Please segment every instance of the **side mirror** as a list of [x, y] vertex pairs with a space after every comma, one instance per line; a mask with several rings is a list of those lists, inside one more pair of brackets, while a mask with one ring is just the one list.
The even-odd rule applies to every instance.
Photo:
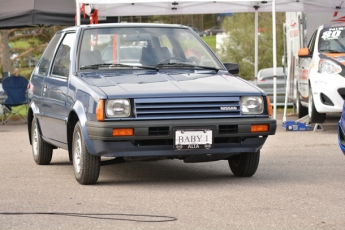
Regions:
[[223, 63], [227, 70], [232, 74], [238, 74], [239, 72], [239, 65], [236, 63]]
[[310, 51], [309, 48], [303, 48], [298, 51], [298, 56], [302, 58], [305, 57], [311, 57]]

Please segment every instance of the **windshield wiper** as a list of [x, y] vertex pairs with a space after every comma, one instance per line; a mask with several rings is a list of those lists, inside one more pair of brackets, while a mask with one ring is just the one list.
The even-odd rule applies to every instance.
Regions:
[[154, 67], [172, 67], [170, 66], [177, 67], [188, 67], [199, 68], [203, 69], [219, 71], [219, 69], [214, 67], [204, 66], [195, 65], [186, 63], [160, 63], [162, 64], [158, 64]]
[[147, 66], [128, 65], [124, 64], [108, 63], [103, 63], [101, 64], [97, 64], [82, 66], [80, 67], [81, 71], [83, 69], [98, 69], [100, 67], [125, 67], [136, 68], [134, 67], [146, 69], [159, 70], [155, 67]]

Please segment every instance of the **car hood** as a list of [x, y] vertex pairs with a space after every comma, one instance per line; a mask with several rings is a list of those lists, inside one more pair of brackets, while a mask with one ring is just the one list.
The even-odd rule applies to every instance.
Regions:
[[188, 96], [223, 95], [232, 96], [255, 95], [262, 95], [262, 91], [248, 82], [238, 77], [230, 75], [226, 73], [217, 73], [214, 71], [193, 71], [189, 72], [169, 71], [165, 72], [147, 71], [128, 71], [128, 73], [117, 72], [104, 74], [105, 73], [82, 73], [80, 78], [89, 84], [99, 87], [109, 98], [114, 97], [144, 97], [169, 96]]

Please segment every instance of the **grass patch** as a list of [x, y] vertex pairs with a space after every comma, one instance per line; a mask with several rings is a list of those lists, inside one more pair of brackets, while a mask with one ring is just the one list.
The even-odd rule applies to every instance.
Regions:
[[215, 53], [216, 51], [216, 37], [215, 35], [213, 36], [209, 36], [201, 37], [208, 45]]

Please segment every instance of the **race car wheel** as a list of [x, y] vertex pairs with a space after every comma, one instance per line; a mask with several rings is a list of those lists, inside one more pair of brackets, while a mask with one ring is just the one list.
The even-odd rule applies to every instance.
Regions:
[[74, 172], [76, 180], [81, 184], [85, 185], [92, 184], [96, 183], [98, 179], [100, 170], [100, 157], [92, 155], [89, 153], [84, 140], [80, 123], [79, 121], [74, 128], [72, 147], [72, 155]]
[[299, 118], [301, 118], [307, 115], [308, 115], [308, 108], [303, 106], [301, 103], [299, 96], [298, 94], [297, 97], [296, 105], [296, 109], [298, 117]]
[[32, 149], [34, 160], [38, 165], [47, 165], [51, 162], [53, 149], [53, 146], [45, 142], [42, 138], [39, 131], [37, 121], [35, 117], [34, 117], [32, 121], [31, 132], [31, 139]]
[[309, 98], [308, 105], [309, 121], [312, 123], [324, 123], [326, 117], [326, 113], [319, 113], [316, 109], [314, 104], [313, 99], [312, 89], [310, 87], [309, 89]]
[[256, 151], [258, 152], [249, 152], [243, 153], [236, 155], [230, 157], [228, 161], [231, 170], [234, 175], [240, 177], [250, 177], [254, 175], [258, 167], [260, 158], [260, 150]]

